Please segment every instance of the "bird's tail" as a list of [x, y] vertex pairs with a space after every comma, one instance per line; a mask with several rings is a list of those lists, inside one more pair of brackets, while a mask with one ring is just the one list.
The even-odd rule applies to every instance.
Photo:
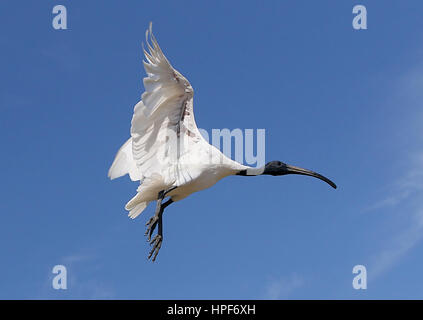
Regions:
[[129, 212], [128, 216], [133, 219], [140, 215], [147, 206], [151, 201], [157, 200], [157, 196], [160, 190], [166, 189], [166, 185], [164, 185], [163, 179], [161, 175], [157, 174], [153, 174], [144, 180], [137, 190], [137, 194], [126, 204], [125, 209]]
[[129, 211], [128, 216], [129, 218], [134, 219], [142, 213], [147, 206], [148, 206], [149, 202], [145, 201], [141, 202], [137, 201], [138, 200], [137, 197], [139, 194], [138, 194], [128, 202], [125, 207], [126, 210]]

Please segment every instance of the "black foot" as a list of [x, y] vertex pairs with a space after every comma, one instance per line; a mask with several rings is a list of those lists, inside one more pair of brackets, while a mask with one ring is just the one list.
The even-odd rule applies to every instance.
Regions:
[[154, 262], [158, 254], [161, 247], [163, 238], [162, 237], [162, 236], [158, 234], [150, 241], [150, 245], [153, 245], [153, 247], [150, 252], [148, 258], [149, 260], [153, 255], [152, 261]]
[[145, 236], [149, 235], [148, 236], [148, 241], [150, 241], [152, 233], [153, 233], [156, 227], [159, 220], [159, 217], [155, 215], [154, 216], [150, 218], [148, 222], [146, 223], [147, 229], [145, 233]]

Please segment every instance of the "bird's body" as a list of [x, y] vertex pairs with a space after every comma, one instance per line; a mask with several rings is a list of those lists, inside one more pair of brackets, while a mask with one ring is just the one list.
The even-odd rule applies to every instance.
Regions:
[[[166, 194], [175, 202], [181, 200], [195, 192], [207, 189], [226, 176], [232, 175], [249, 168], [228, 158], [223, 154], [218, 149], [211, 145], [200, 135], [200, 139], [191, 146], [190, 152], [182, 155], [177, 162], [165, 165], [145, 178], [139, 188], [136, 196], [126, 205], [126, 209], [130, 211], [134, 209], [139, 203], [154, 201], [158, 199], [158, 192], [162, 190], [168, 190], [176, 188]], [[130, 213], [131, 219], [137, 216], [141, 213], [140, 208]], [[130, 167], [135, 168], [135, 163], [132, 159]], [[130, 146], [132, 142], [130, 138], [126, 144]]]
[[[141, 180], [137, 193], [125, 206], [129, 213], [129, 217], [136, 218], [147, 206], [152, 201], [157, 201], [156, 214], [149, 220], [146, 234], [150, 237], [158, 223], [159, 229], [158, 234], [150, 241], [154, 246], [149, 256], [155, 260], [163, 239], [162, 226], [162, 215], [164, 208], [173, 202], [181, 200], [193, 193], [210, 187], [223, 178], [230, 175], [237, 175], [246, 176], [263, 174], [280, 175], [293, 173], [313, 176], [323, 180], [335, 187], [330, 180], [314, 172], [277, 162], [268, 163], [265, 167], [256, 169], [245, 166], [230, 159], [204, 139], [199, 131], [194, 118], [193, 101], [194, 91], [187, 79], [174, 69], [164, 55], [152, 33], [151, 23], [146, 35], [146, 40], [149, 51], [144, 50], [145, 57], [144, 66], [148, 76], [143, 80], [145, 89], [141, 101], [136, 104], [131, 124], [131, 136], [118, 152], [109, 171], [109, 176], [112, 180], [128, 173], [133, 181]], [[167, 202], [161, 203], [166, 197], [170, 197]]]

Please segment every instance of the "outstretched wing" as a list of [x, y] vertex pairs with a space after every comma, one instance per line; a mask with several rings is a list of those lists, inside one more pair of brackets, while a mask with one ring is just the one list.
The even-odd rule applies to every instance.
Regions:
[[[152, 25], [146, 32], [146, 44], [148, 51], [144, 49], [145, 58], [144, 65], [147, 75], [143, 80], [145, 89], [141, 101], [135, 105], [131, 126], [131, 137], [119, 151], [109, 171], [109, 177], [113, 179], [129, 173], [132, 180], [141, 180], [141, 185], [137, 188], [137, 193], [125, 206], [131, 218], [135, 218], [145, 209], [149, 202], [157, 199], [158, 192], [173, 186], [181, 186], [201, 176], [207, 163], [226, 163], [228, 170], [227, 174], [232, 174], [239, 166], [244, 167], [226, 157], [217, 149], [203, 139], [196, 125], [193, 110], [193, 90], [188, 80], [172, 67], [160, 48], [152, 32]], [[201, 185], [205, 188], [215, 183], [226, 172], [220, 172], [221, 176], [216, 172], [212, 172], [211, 177]], [[179, 200], [188, 195], [188, 193], [176, 196]]]
[[[193, 90], [188, 80], [172, 67], [160, 48], [152, 32], [152, 24], [146, 32], [146, 44], [149, 52], [143, 47], [146, 61], [143, 62], [147, 75], [143, 80], [145, 91], [142, 95], [142, 100], [135, 106], [131, 126], [133, 158], [140, 173], [141, 177], [148, 177], [154, 174], [160, 174], [166, 184], [176, 180], [176, 166], [180, 154], [184, 152], [179, 141], [188, 137], [191, 142], [201, 137], [194, 120], [193, 111]], [[190, 147], [185, 144], [185, 151]]]

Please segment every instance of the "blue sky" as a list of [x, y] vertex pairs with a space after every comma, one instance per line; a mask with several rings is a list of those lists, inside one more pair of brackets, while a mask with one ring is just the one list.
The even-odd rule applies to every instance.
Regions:
[[[83, 1], [4, 2], [0, 3], [0, 82], [0, 130], [2, 181], [0, 185], [2, 222], [0, 226], [0, 299], [99, 299], [321, 299], [422, 298], [423, 174], [422, 102], [423, 98], [423, 3], [419, 1], [330, 1], [184, 1], [184, 5], [174, 1]], [[119, 146], [128, 138], [133, 107], [143, 91], [141, 45], [149, 21], [153, 21], [156, 37], [173, 66], [188, 78], [195, 90], [194, 105], [198, 126], [208, 130], [215, 128], [266, 129], [266, 160], [278, 160], [319, 171], [334, 180], [340, 187], [335, 191], [320, 181], [300, 176], [243, 178], [230, 177], [207, 189], [169, 207], [164, 214], [164, 243], [156, 263], [147, 260], [148, 245], [144, 237], [144, 223], [153, 213], [152, 206], [135, 220], [127, 219], [123, 205], [134, 195], [137, 185], [127, 177], [109, 182], [107, 171]], [[51, 26], [53, 5], [64, 4], [68, 12], [68, 30], [54, 30]], [[352, 29], [352, 7], [364, 3], [368, 12], [368, 30]], [[61, 263], [68, 269], [68, 290], [52, 289], [52, 268]], [[354, 290], [352, 268], [359, 264], [367, 266], [368, 290]]]

